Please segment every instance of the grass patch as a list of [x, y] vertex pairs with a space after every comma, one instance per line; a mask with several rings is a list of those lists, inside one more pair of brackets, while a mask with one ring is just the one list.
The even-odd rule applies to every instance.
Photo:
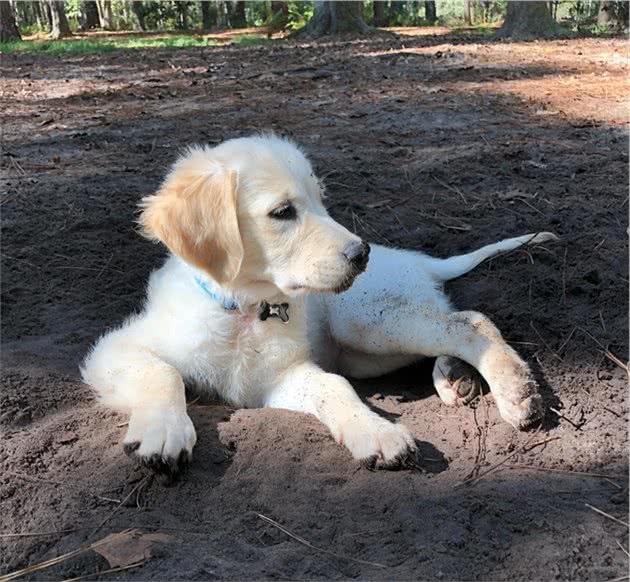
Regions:
[[146, 37], [118, 39], [109, 38], [105, 39], [92, 38], [88, 39], [64, 39], [56, 41], [44, 40], [21, 41], [11, 42], [0, 45], [0, 52], [40, 52], [48, 54], [101, 53], [112, 52], [117, 50], [153, 48], [181, 48], [215, 46], [219, 44], [215, 39], [200, 36], [180, 35], [182, 36]]

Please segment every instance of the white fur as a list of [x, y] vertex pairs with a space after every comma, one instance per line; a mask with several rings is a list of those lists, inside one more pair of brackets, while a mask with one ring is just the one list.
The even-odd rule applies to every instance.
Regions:
[[[95, 389], [104, 404], [132, 414], [125, 443], [139, 443], [136, 453], [145, 459], [155, 455], [167, 459], [192, 451], [197, 436], [186, 411], [184, 382], [195, 384], [198, 390], [211, 391], [236, 407], [280, 407], [315, 414], [329, 429], [337, 441], [346, 445], [356, 459], [380, 458], [390, 464], [416, 447], [409, 431], [380, 417], [363, 404], [345, 378], [336, 373], [358, 377], [378, 376], [425, 356], [457, 356], [477, 368], [489, 383], [503, 417], [518, 428], [541, 414], [540, 400], [527, 366], [503, 340], [494, 325], [478, 312], [455, 312], [440, 287], [444, 280], [460, 276], [486, 258], [528, 243], [538, 243], [556, 238], [548, 232], [503, 241], [460, 257], [438, 260], [419, 253], [373, 246], [367, 272], [357, 277], [351, 288], [340, 294], [314, 292], [330, 290], [347, 280], [349, 269], [341, 253], [347, 244], [359, 239], [327, 216], [320, 199], [320, 190], [309, 163], [293, 144], [271, 136], [232, 140], [214, 149], [195, 149], [180, 161], [156, 196], [145, 199], [145, 208], [195, 204], [194, 212], [213, 213], [206, 209], [203, 197], [223, 195], [230, 183], [238, 190], [234, 194], [240, 232], [238, 273], [231, 262], [229, 280], [219, 284], [216, 265], [210, 264], [220, 250], [202, 248], [204, 233], [198, 233], [199, 243], [186, 247], [186, 259], [172, 255], [151, 275], [143, 313], [129, 319], [118, 329], [101, 337], [82, 364], [83, 379]], [[158, 226], [144, 228], [170, 248], [182, 248], [179, 231], [199, 229], [196, 216], [187, 216], [188, 207], [178, 207], [177, 221], [188, 221], [184, 226], [165, 216], [148, 215]], [[288, 302], [290, 319], [286, 324], [275, 317], [262, 322], [256, 315], [259, 301]], [[271, 207], [288, 197], [298, 210], [297, 222], [275, 220], [267, 216]], [[207, 295], [194, 280], [199, 276], [218, 293], [240, 302], [241, 310], [229, 311]], [[187, 182], [203, 175], [202, 180], [223, 179], [220, 194], [188, 189]], [[457, 402], [444, 374], [436, 374], [436, 388], [447, 405]], [[220, 224], [211, 225], [216, 238], [234, 239], [234, 233], [222, 233]]]

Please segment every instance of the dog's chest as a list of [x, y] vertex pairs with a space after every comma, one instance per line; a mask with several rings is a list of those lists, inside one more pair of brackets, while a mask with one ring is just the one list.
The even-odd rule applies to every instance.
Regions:
[[208, 314], [195, 327], [195, 335], [189, 345], [194, 353], [190, 375], [197, 381], [219, 393], [223, 398], [237, 406], [260, 406], [268, 389], [273, 386], [279, 375], [293, 363], [307, 357], [308, 349], [304, 334], [304, 315], [300, 305], [290, 305], [290, 320], [285, 323], [276, 317], [261, 320], [256, 313], [226, 312], [216, 312]]

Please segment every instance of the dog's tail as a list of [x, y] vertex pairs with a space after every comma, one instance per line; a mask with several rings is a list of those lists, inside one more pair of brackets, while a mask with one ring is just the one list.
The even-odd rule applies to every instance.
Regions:
[[485, 260], [499, 254], [519, 248], [527, 245], [559, 240], [555, 234], [548, 232], [540, 232], [503, 240], [493, 244], [488, 245], [470, 253], [444, 259], [430, 258], [428, 262], [428, 266], [434, 277], [439, 281], [446, 281], [460, 277], [473, 269]]

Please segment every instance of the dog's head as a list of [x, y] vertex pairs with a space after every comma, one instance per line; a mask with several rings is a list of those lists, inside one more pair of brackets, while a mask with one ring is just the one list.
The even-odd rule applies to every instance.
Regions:
[[340, 292], [350, 287], [356, 276], [366, 269], [370, 246], [329, 217], [322, 202], [322, 188], [304, 154], [292, 143], [272, 135], [230, 140], [216, 147], [193, 147], [177, 161], [158, 192], [143, 199], [140, 223], [145, 236], [163, 242], [170, 251], [191, 265], [205, 272], [221, 285], [263, 295], [280, 291], [290, 296], [306, 292]]

